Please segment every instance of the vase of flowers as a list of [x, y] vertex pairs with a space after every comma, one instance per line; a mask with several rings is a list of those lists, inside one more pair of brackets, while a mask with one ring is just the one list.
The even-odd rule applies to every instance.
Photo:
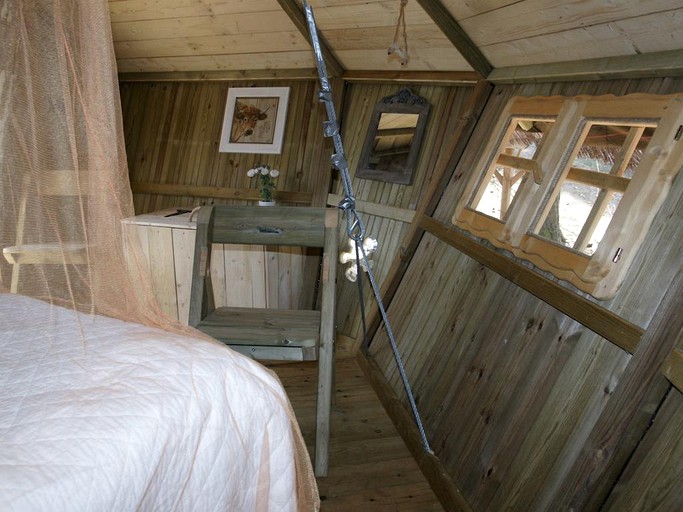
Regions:
[[251, 178], [256, 178], [257, 187], [259, 191], [261, 198], [259, 201], [259, 206], [271, 206], [275, 205], [275, 201], [273, 199], [273, 192], [276, 187], [275, 181], [279, 175], [279, 171], [275, 169], [271, 169], [269, 165], [261, 164], [260, 166], [247, 170], [247, 176]]

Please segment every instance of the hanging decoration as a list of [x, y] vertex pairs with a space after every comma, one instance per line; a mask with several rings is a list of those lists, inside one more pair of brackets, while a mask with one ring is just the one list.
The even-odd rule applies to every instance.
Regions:
[[[373, 262], [362, 257], [358, 262], [358, 249], [356, 246], [356, 241], [350, 238], [348, 239], [348, 250], [344, 252], [341, 252], [339, 260], [342, 264], [349, 264], [347, 269], [345, 271], [345, 277], [351, 282], [357, 282], [358, 270], [359, 263], [362, 270], [367, 273]], [[366, 237], [362, 243], [362, 247], [365, 254], [368, 258], [378, 249], [378, 241], [370, 237]]]
[[[409, 60], [407, 37], [407, 32], [405, 20], [405, 7], [408, 0], [400, 0], [401, 4], [400, 7], [400, 11], [396, 26], [393, 42], [388, 49], [387, 53], [388, 53], [390, 60], [392, 57], [398, 59], [402, 66], [407, 65]], [[399, 38], [402, 30], [403, 46], [399, 45]]]

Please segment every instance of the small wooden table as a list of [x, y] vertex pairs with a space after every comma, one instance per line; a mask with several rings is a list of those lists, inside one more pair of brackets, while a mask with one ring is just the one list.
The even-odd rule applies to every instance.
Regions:
[[[214, 244], [211, 269], [214, 285], [214, 299], [217, 306], [239, 307], [298, 309], [305, 298], [304, 266], [306, 257], [303, 250], [297, 247], [285, 247]], [[154, 294], [163, 312], [185, 324], [188, 322], [190, 293], [196, 229], [196, 220], [190, 220], [190, 213], [169, 216], [178, 210], [173, 208], [124, 219], [123, 223], [129, 240], [129, 251], [137, 250], [141, 261], [149, 266]], [[191, 206], [178, 209], [192, 210]]]

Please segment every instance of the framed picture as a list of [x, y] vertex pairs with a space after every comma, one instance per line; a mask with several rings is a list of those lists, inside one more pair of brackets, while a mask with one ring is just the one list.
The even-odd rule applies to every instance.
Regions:
[[228, 93], [219, 148], [219, 152], [248, 153], [264, 153], [279, 154], [282, 148], [289, 92], [289, 87], [282, 87], [260, 88], [248, 87], [250, 88], [229, 88]]

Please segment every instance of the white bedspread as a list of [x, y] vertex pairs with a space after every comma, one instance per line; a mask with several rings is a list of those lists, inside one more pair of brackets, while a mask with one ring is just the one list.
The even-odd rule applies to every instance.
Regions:
[[277, 380], [257, 364], [220, 345], [102, 317], [76, 314], [26, 297], [0, 294], [0, 511], [78, 511], [179, 510], [206, 511], [297, 510], [294, 436], [287, 410], [285, 394]]

